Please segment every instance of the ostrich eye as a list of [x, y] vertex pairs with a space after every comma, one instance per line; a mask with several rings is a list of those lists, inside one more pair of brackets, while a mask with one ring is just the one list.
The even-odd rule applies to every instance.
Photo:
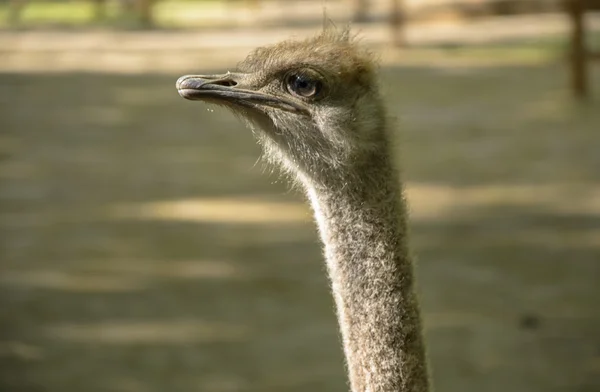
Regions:
[[292, 74], [287, 77], [287, 87], [290, 92], [295, 95], [306, 98], [313, 98], [317, 96], [320, 92], [322, 88], [322, 82], [318, 80], [307, 75], [297, 74]]

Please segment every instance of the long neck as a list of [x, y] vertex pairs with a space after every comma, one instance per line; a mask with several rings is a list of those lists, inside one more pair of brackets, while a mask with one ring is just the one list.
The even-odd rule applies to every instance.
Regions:
[[413, 268], [407, 245], [406, 209], [397, 173], [388, 154], [379, 154], [353, 169], [353, 175], [346, 181], [336, 181], [336, 185], [307, 185], [308, 191], [325, 248], [326, 259], [336, 305], [351, 385], [352, 392], [424, 392], [429, 390], [428, 374], [421, 328], [420, 313], [413, 285]]

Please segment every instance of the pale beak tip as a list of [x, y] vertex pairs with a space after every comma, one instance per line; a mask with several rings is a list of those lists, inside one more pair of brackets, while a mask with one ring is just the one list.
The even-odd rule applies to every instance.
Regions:
[[191, 76], [189, 75], [184, 75], [177, 79], [176, 83], [176, 87], [178, 90], [180, 89], [183, 82]]

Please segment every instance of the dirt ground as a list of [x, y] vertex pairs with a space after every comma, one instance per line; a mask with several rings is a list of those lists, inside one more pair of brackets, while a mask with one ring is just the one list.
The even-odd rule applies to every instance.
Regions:
[[[6, 71], [0, 74], [0, 233], [2, 252], [0, 275], [0, 390], [8, 392], [95, 392], [208, 391], [214, 392], [347, 391], [338, 333], [316, 231], [303, 199], [256, 162], [260, 152], [249, 133], [230, 113], [179, 99], [173, 84], [182, 73], [156, 66], [157, 72], [123, 74], [95, 71], [43, 72]], [[481, 52], [461, 52], [460, 61], [439, 61], [426, 55], [419, 64], [386, 61], [381, 74], [390, 112], [399, 119], [401, 155], [411, 208], [412, 245], [417, 258], [418, 279], [436, 391], [595, 392], [600, 390], [600, 98], [600, 73], [594, 69], [595, 100], [579, 106], [569, 99], [563, 64], [554, 60], [532, 61], [516, 48], [480, 63]], [[195, 72], [217, 71], [205, 61]], [[440, 56], [452, 60], [450, 51]]]

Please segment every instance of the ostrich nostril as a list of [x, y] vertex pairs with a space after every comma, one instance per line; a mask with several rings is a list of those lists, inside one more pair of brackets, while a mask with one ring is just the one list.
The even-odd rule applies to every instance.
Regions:
[[221, 79], [223, 80], [218, 80], [211, 83], [214, 84], [227, 87], [233, 87], [237, 85], [237, 82], [231, 79]]
[[190, 75], [186, 75], [181, 77], [177, 80], [176, 85], [177, 89], [201, 89], [205, 86], [210, 85], [216, 85], [226, 87], [234, 87], [239, 83], [231, 77], [227, 75], [218, 76]]

